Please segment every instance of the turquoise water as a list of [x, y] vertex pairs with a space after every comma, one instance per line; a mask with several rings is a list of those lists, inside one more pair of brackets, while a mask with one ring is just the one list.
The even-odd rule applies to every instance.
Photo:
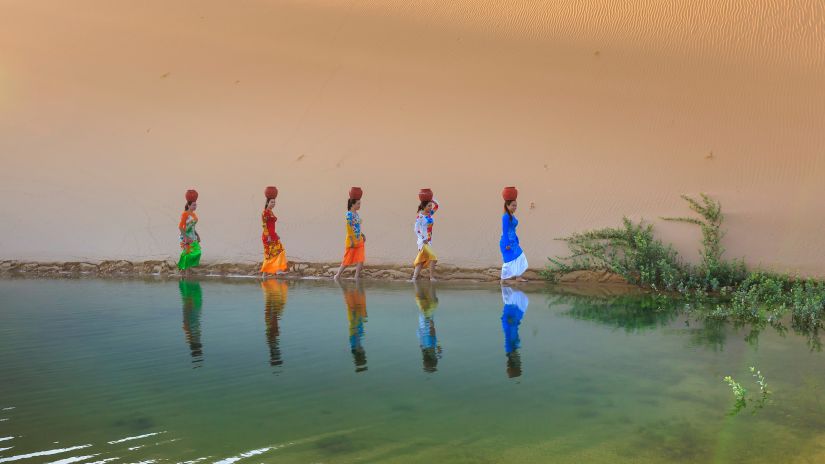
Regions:
[[[222, 281], [4, 280], [0, 290], [0, 462], [147, 463], [151, 462], [290, 463], [407, 462], [470, 463], [484, 462], [633, 463], [655, 462], [724, 463], [825, 462], [825, 359], [812, 335], [783, 330], [702, 323], [691, 316], [657, 308], [646, 297], [590, 298], [559, 294], [542, 287], [528, 287], [524, 293], [487, 286], [380, 284], [338, 286], [330, 282], [288, 282]], [[721, 378], [730, 374], [752, 393], [758, 392], [747, 367], [762, 369], [773, 395], [764, 409], [749, 407], [732, 417], [733, 394]]]

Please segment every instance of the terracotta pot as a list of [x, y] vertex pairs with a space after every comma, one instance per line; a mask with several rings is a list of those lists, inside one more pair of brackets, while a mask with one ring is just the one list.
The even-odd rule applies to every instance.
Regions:
[[264, 193], [267, 200], [275, 199], [278, 195], [278, 191], [277, 187], [273, 186], [269, 186], [265, 188]]
[[193, 189], [191, 189], [186, 191], [185, 198], [187, 202], [193, 202], [197, 201], [199, 195], [197, 191]]
[[433, 197], [433, 193], [431, 189], [427, 188], [425, 188], [420, 190], [418, 194], [419, 200], [423, 202], [426, 201], [432, 201]]
[[361, 188], [359, 187], [351, 187], [350, 191], [349, 192], [349, 198], [355, 200], [359, 200], [362, 198], [363, 192]]
[[512, 201], [517, 199], [518, 194], [518, 190], [513, 186], [509, 187], [505, 187], [502, 192], [502, 196], [505, 201]]

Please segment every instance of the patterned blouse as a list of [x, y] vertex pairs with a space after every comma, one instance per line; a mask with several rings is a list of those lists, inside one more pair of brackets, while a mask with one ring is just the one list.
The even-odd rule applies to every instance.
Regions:
[[346, 214], [347, 242], [347, 247], [356, 247], [362, 238], [361, 229], [361, 220], [360, 216], [357, 212], [349, 211]]
[[432, 231], [434, 223], [433, 216], [439, 208], [439, 203], [435, 200], [433, 200], [434, 206], [432, 212], [429, 214], [424, 214], [423, 211], [419, 212], [414, 226], [414, 231], [416, 235], [418, 249], [421, 250], [425, 244], [431, 243], [432, 235]]
[[275, 225], [277, 218], [271, 210], [267, 208], [263, 210], [262, 217], [262, 242], [267, 243], [269, 237], [272, 242], [277, 242], [281, 240], [275, 230]]
[[183, 211], [179, 224], [179, 230], [181, 230], [180, 239], [181, 243], [184, 245], [190, 244], [197, 241], [197, 234], [195, 229], [198, 219], [197, 215], [191, 211]]

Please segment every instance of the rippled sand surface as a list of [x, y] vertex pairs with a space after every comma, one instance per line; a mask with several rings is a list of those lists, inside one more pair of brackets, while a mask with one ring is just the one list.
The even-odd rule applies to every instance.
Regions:
[[520, 236], [533, 266], [565, 249], [555, 238], [581, 229], [618, 224], [623, 215], [656, 221], [663, 238], [694, 260], [700, 233], [682, 224], [660, 224], [657, 218], [686, 213], [680, 194], [706, 192], [721, 200], [728, 219], [727, 254], [773, 269], [825, 275], [825, 217], [820, 200], [825, 169], [825, 8], [819, 0], [753, 1], [579, 1], [246, 2], [230, 5], [215, 1], [118, 3], [94, 1], [65, 3], [10, 0], [0, 5], [0, 183], [0, 257], [35, 259], [157, 258], [177, 254], [176, 227], [184, 189], [195, 185], [201, 192], [200, 212], [205, 259], [258, 260], [263, 185], [280, 186], [279, 229], [289, 255], [308, 261], [337, 261], [343, 250], [343, 215], [347, 189], [356, 183], [365, 189], [363, 216], [370, 261], [407, 263], [416, 252], [412, 228], [417, 188], [432, 187], [443, 204], [433, 242], [444, 263], [487, 266], [500, 260], [497, 248], [501, 186], [515, 184], [521, 191]]

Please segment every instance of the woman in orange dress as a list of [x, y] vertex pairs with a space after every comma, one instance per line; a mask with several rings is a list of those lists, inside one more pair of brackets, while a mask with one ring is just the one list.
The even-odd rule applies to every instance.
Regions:
[[340, 267], [334, 277], [335, 281], [339, 279], [344, 269], [349, 266], [355, 265], [355, 279], [358, 280], [365, 260], [365, 236], [361, 230], [361, 219], [359, 213], [361, 202], [361, 188], [354, 187], [350, 192], [350, 198], [347, 203], [346, 224], [346, 250]]
[[278, 218], [272, 213], [276, 203], [277, 191], [274, 187], [268, 187], [265, 192], [267, 198], [264, 210], [262, 214], [262, 239], [264, 251], [264, 259], [261, 268], [262, 278], [266, 278], [268, 274], [278, 275], [288, 270], [288, 263], [285, 251], [278, 235], [275, 230], [275, 224]]

